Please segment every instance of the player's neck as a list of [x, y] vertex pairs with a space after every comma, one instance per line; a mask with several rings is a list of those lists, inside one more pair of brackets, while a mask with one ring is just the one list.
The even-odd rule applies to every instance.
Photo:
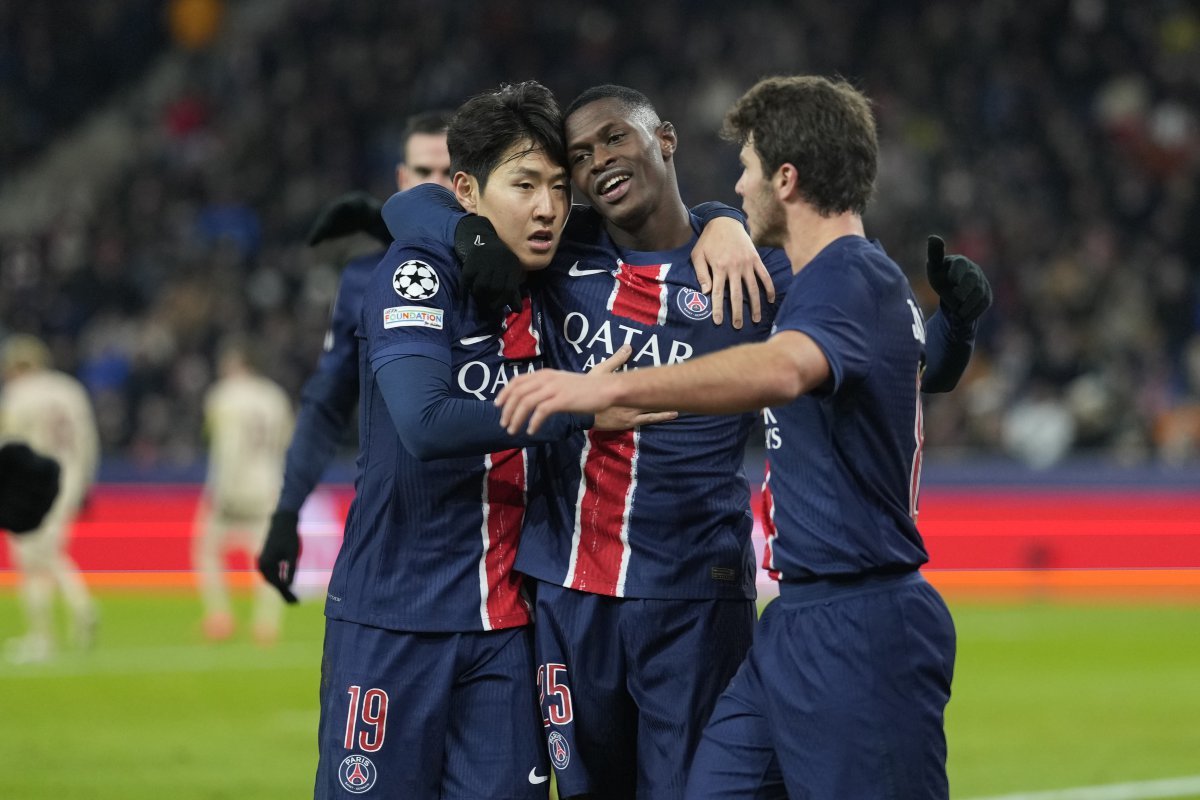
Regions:
[[672, 250], [688, 243], [693, 235], [689, 213], [678, 194], [665, 198], [661, 207], [657, 208], [639, 220], [626, 221], [620, 225], [610, 220], [606, 224], [609, 235], [617, 246], [625, 250], [654, 252]]
[[865, 237], [864, 227], [860, 216], [851, 212], [830, 216], [822, 216], [805, 204], [798, 208], [790, 210], [788, 221], [788, 236], [784, 249], [792, 265], [794, 273], [799, 272], [819, 253], [832, 242], [845, 236], [854, 236]]

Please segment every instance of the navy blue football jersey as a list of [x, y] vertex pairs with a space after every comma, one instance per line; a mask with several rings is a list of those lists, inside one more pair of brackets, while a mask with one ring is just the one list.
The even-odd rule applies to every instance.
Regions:
[[356, 334], [361, 313], [364, 288], [384, 252], [378, 251], [350, 260], [341, 273], [321, 356], [315, 372], [305, 383], [292, 440], [287, 453], [279, 508], [298, 512], [330, 463], [349, 423], [358, 396], [359, 382], [358, 340]]
[[360, 449], [355, 497], [348, 515], [344, 538], [330, 580], [326, 605], [327, 617], [402, 631], [462, 631], [498, 629], [527, 624], [530, 615], [519, 577], [512, 569], [524, 514], [530, 467], [524, 450], [516, 448], [478, 456], [420, 461], [404, 448], [375, 378], [375, 371], [394, 358], [416, 355], [443, 361], [451, 369], [451, 397], [488, 402], [516, 374], [534, 369], [540, 363], [542, 346], [530, 302], [504, 320], [486, 321], [461, 289], [451, 248], [410, 239], [408, 245], [393, 244], [373, 272], [364, 290], [360, 323]]
[[767, 546], [763, 565], [779, 580], [909, 571], [927, 562], [927, 553], [915, 523], [923, 441], [920, 377], [925, 347], [925, 321], [907, 279], [877, 242], [847, 235], [828, 245], [795, 276], [774, 323], [778, 331], [797, 330], [811, 337], [827, 358], [832, 374], [826, 385], [786, 405], [764, 410], [770, 468], [765, 486]]
[[[583, 431], [538, 451], [549, 462], [530, 508], [518, 558], [518, 569], [541, 580], [592, 593], [626, 597], [687, 599], [755, 597], [755, 585], [748, 486], [743, 469], [744, 446], [755, 415], [723, 415], [682, 415], [675, 421], [623, 432]], [[761, 323], [747, 322], [741, 330], [712, 323], [712, 299], [700, 291], [690, 256], [700, 225], [693, 216], [694, 238], [675, 250], [660, 252], [623, 251], [611, 241], [593, 210], [575, 209], [554, 264], [538, 277], [543, 306], [548, 366], [584, 373], [626, 343], [633, 348], [627, 369], [672, 364], [738, 344], [766, 339], [776, 306], [766, 306]], [[790, 265], [782, 251], [764, 248], [760, 252], [781, 297], [790, 281]]]

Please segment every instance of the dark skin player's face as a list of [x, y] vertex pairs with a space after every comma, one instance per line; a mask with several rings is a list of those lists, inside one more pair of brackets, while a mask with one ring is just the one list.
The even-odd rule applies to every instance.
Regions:
[[655, 120], [628, 108], [617, 98], [605, 98], [582, 106], [568, 117], [565, 124], [571, 178], [576, 188], [603, 217], [618, 227], [630, 229], [642, 225], [659, 207], [668, 184], [666, 162], [672, 155], [676, 141], [674, 131], [669, 123], [652, 124]]

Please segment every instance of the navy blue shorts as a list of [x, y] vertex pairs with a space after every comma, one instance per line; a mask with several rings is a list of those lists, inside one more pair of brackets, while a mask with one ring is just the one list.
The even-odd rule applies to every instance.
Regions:
[[953, 621], [939, 594], [918, 572], [900, 576], [871, 577], [848, 584], [781, 585], [781, 597], [765, 609], [749, 657], [718, 702], [688, 777], [687, 798], [871, 798], [936, 800], [948, 797], [944, 711], [950, 696], [956, 645]]
[[688, 767], [718, 696], [735, 673], [751, 644], [756, 613], [753, 600], [683, 600], [633, 599], [596, 595], [541, 582], [536, 585], [536, 644], [539, 682], [549, 755], [554, 768], [560, 797], [588, 794], [596, 800], [643, 798], [666, 800], [682, 797]]
[[330, 619], [326, 623], [320, 694], [319, 754], [315, 798], [347, 798], [361, 795], [374, 799], [448, 798], [544, 800], [548, 797], [549, 771], [534, 681], [532, 633], [528, 626], [497, 631], [435, 634], [397, 632]]

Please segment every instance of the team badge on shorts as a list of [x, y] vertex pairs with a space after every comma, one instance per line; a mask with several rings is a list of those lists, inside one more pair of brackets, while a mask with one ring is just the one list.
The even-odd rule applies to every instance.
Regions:
[[393, 276], [393, 285], [396, 292], [401, 296], [414, 301], [427, 300], [436, 295], [439, 289], [439, 281], [436, 271], [427, 263], [417, 260], [409, 260], [399, 265], [396, 269]]
[[710, 298], [699, 291], [686, 287], [682, 287], [677, 294], [677, 306], [684, 315], [694, 320], [703, 320], [711, 316], [712, 310]]
[[339, 780], [344, 789], [353, 794], [363, 794], [370, 790], [375, 784], [377, 777], [377, 771], [372, 761], [364, 755], [348, 755], [340, 765], [338, 773]]
[[552, 731], [549, 735], [547, 740], [549, 753], [551, 761], [554, 767], [559, 770], [563, 770], [568, 766], [570, 759], [570, 749], [566, 739], [562, 734], [557, 731]]

